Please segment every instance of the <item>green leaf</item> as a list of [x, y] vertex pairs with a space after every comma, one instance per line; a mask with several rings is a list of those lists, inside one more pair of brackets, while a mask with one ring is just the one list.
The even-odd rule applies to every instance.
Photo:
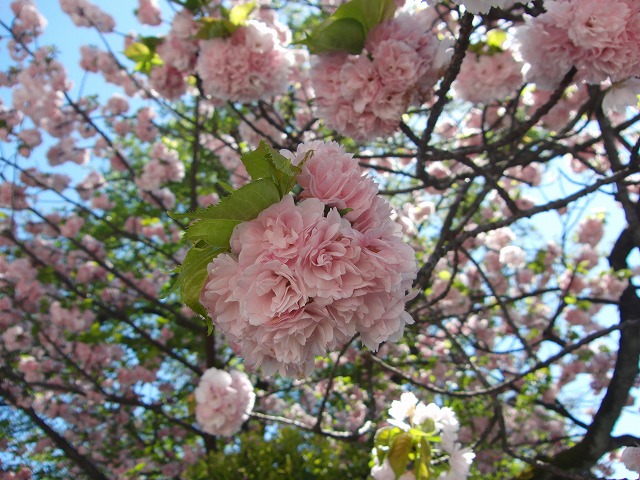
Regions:
[[177, 2], [181, 4], [185, 7], [185, 8], [193, 12], [195, 12], [199, 10], [202, 6], [206, 4], [208, 0], [187, 0], [183, 3], [181, 2]]
[[303, 42], [307, 47], [310, 53], [317, 54], [328, 52], [345, 51], [351, 54], [359, 54], [363, 49], [366, 37], [365, 27], [359, 21], [352, 18], [348, 18], [334, 19], [330, 18], [318, 26]]
[[225, 251], [220, 248], [208, 246], [202, 247], [193, 247], [188, 251], [182, 264], [178, 270], [179, 274], [176, 282], [176, 286], [184, 303], [188, 306], [195, 312], [208, 319], [207, 312], [200, 303], [199, 298], [208, 274], [207, 269], [208, 264], [219, 254]]
[[339, 6], [332, 17], [336, 19], [348, 18], [356, 20], [362, 25], [365, 31], [365, 36], [374, 27], [383, 21], [393, 17], [396, 10], [396, 5], [394, 0], [353, 0]]
[[231, 36], [238, 28], [238, 27], [225, 18], [204, 17], [199, 20], [201, 27], [195, 36], [198, 39], [202, 39], [206, 40], [216, 38], [223, 38]]
[[154, 36], [141, 36], [139, 37], [140, 43], [141, 43], [148, 47], [151, 51], [155, 51], [158, 45], [160, 45], [164, 40], [163, 38]]
[[261, 140], [257, 149], [251, 152], [242, 155], [241, 160], [250, 176], [252, 180], [256, 180], [266, 178], [270, 178], [271, 166], [268, 156], [270, 152], [271, 147], [263, 141]]
[[300, 166], [293, 166], [290, 160], [268, 145], [265, 141], [261, 140], [257, 149], [253, 151], [243, 155], [241, 159], [252, 179], [257, 180], [267, 178], [271, 179], [278, 189], [281, 198], [292, 190], [296, 183], [296, 176], [301, 170]]
[[199, 209], [193, 212], [183, 213], [168, 213], [173, 219], [226, 219], [244, 221], [252, 220], [257, 217], [260, 212], [269, 206], [281, 200], [277, 187], [271, 179], [262, 179], [247, 184], [222, 199], [216, 204], [203, 209]]
[[487, 45], [494, 48], [498, 49], [502, 49], [502, 44], [507, 40], [507, 35], [505, 31], [497, 29], [494, 29], [487, 32], [486, 37], [487, 35]]
[[229, 20], [232, 24], [238, 26], [242, 26], [246, 24], [246, 20], [255, 7], [255, 3], [254, 1], [246, 3], [238, 4], [233, 7], [229, 13]]
[[409, 458], [409, 454], [412, 449], [413, 443], [413, 439], [411, 435], [403, 432], [396, 436], [395, 437], [389, 451], [388, 458], [391, 467], [396, 477], [396, 478], [403, 474], [406, 470]]
[[396, 435], [397, 435], [403, 431], [398, 427], [387, 426], [380, 429], [376, 432], [374, 439], [374, 445], [376, 448], [381, 447], [388, 447], [392, 442]]
[[419, 448], [418, 452], [419, 456], [415, 470], [416, 472], [416, 480], [428, 480], [430, 477], [431, 451], [431, 447], [429, 441], [422, 437], [419, 444]]
[[220, 181], [217, 181], [218, 185], [228, 193], [230, 194], [234, 192], [235, 190], [232, 186], [224, 182]]
[[128, 58], [136, 62], [144, 61], [152, 56], [152, 52], [147, 45], [141, 42], [135, 42], [128, 46], [124, 51], [124, 55]]
[[201, 219], [189, 226], [185, 234], [185, 238], [195, 244], [202, 241], [210, 246], [217, 247], [224, 249], [228, 249], [231, 235], [235, 226], [242, 222], [238, 220], [222, 219]]
[[163, 61], [155, 51], [155, 47], [156, 43], [154, 39], [158, 37], [145, 37], [147, 43], [139, 42], [132, 43], [123, 51], [126, 57], [136, 62], [134, 70], [137, 71], [148, 74], [154, 66], [162, 65]]

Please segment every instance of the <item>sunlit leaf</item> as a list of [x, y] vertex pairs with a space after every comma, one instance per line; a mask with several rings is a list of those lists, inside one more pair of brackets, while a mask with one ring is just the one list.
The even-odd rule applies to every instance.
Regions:
[[343, 51], [353, 54], [357, 54], [361, 52], [364, 46], [366, 35], [364, 27], [359, 21], [349, 18], [345, 18], [336, 20], [330, 19], [319, 26], [312, 33], [304, 42], [307, 46], [310, 53], [315, 54], [330, 52]]
[[262, 179], [247, 184], [239, 189], [234, 191], [228, 196], [223, 198], [217, 204], [201, 209], [186, 213], [168, 213], [173, 219], [227, 219], [243, 221], [251, 220], [257, 217], [260, 212], [281, 199], [277, 187], [271, 179]]
[[350, 18], [358, 21], [365, 28], [365, 34], [369, 32], [372, 28], [383, 21], [393, 17], [396, 10], [396, 4], [394, 0], [352, 0], [339, 6], [332, 17], [336, 19]]
[[207, 265], [218, 255], [224, 251], [220, 248], [208, 246], [202, 247], [193, 247], [188, 251], [180, 268], [176, 285], [183, 302], [195, 312], [208, 319], [207, 312], [201, 304], [199, 300], [201, 291], [207, 278]]
[[229, 20], [233, 25], [240, 26], [245, 25], [246, 20], [255, 7], [255, 2], [252, 1], [247, 3], [239, 4], [235, 5], [229, 12]]
[[494, 48], [501, 49], [503, 45], [507, 38], [507, 35], [505, 31], [498, 29], [494, 29], [487, 32], [486, 37], [487, 35], [487, 45]]
[[128, 58], [134, 61], [139, 62], [143, 61], [149, 58], [152, 54], [152, 53], [148, 46], [147, 46], [141, 42], [135, 42], [128, 46], [124, 51], [124, 55]]
[[393, 440], [387, 457], [390, 465], [397, 478], [406, 471], [407, 465], [409, 458], [409, 454], [412, 449], [413, 439], [412, 435], [403, 432], [397, 435]]
[[238, 220], [222, 219], [203, 219], [196, 222], [188, 228], [184, 236], [188, 240], [195, 244], [202, 241], [211, 246], [218, 247], [222, 249], [228, 248], [230, 237], [235, 226], [242, 222]]
[[225, 18], [211, 17], [205, 17], [198, 20], [198, 22], [202, 25], [194, 37], [205, 40], [216, 38], [223, 38], [231, 36], [238, 28], [238, 27]]

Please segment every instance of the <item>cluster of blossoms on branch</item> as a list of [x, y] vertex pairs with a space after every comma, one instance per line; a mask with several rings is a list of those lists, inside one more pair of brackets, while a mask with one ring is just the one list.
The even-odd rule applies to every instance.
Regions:
[[362, 53], [351, 55], [344, 52], [322, 54], [316, 57], [310, 74], [315, 92], [317, 112], [327, 125], [345, 135], [361, 140], [390, 135], [395, 131], [402, 115], [409, 106], [419, 106], [431, 97], [433, 87], [439, 78], [449, 59], [448, 49], [452, 44], [446, 40], [439, 40], [431, 26], [436, 23], [437, 13], [434, 9], [420, 9], [413, 13], [401, 12], [395, 17], [384, 21], [372, 28], [369, 32]]
[[[387, 422], [392, 426], [383, 427], [376, 434], [372, 455], [375, 462], [370, 475], [376, 480], [409, 480], [434, 478], [435, 469], [440, 471], [438, 480], [464, 480], [468, 477], [470, 466], [476, 455], [468, 448], [463, 448], [458, 441], [459, 422], [453, 410], [448, 407], [440, 407], [434, 403], [424, 404], [412, 392], [406, 392], [401, 395], [400, 400], [394, 400], [388, 411], [390, 418]], [[444, 468], [443, 463], [432, 462], [433, 456], [448, 455], [448, 468]], [[440, 448], [435, 447], [436, 442], [440, 444]]]
[[602, 2], [598, 0], [558, 0], [545, 3], [546, 12], [534, 18], [529, 18], [526, 25], [518, 29], [517, 35], [520, 55], [527, 64], [525, 79], [540, 87], [551, 89], [556, 88], [573, 66], [577, 71], [576, 80], [591, 84], [609, 83], [615, 85], [605, 100], [605, 109], [614, 109], [637, 103], [636, 95], [640, 94], [640, 5], [636, 0], [616, 0], [612, 2]]
[[209, 367], [202, 376], [194, 393], [196, 403], [195, 412], [197, 422], [205, 432], [213, 435], [230, 436], [238, 432], [244, 422], [249, 416], [254, 406], [255, 398], [253, 387], [246, 373], [235, 370], [229, 372]]
[[417, 272], [414, 250], [403, 242], [399, 225], [390, 219], [391, 210], [387, 201], [378, 196], [376, 184], [370, 177], [363, 176], [358, 163], [335, 142], [312, 141], [299, 146], [296, 152], [282, 151], [294, 166], [301, 167], [296, 179], [302, 190], [298, 196], [287, 195], [261, 212], [256, 219], [236, 225], [230, 238], [230, 252], [218, 255], [208, 266], [208, 279], [199, 298], [215, 324], [237, 348], [250, 367], [260, 367], [268, 376], [278, 371], [283, 375], [310, 374], [316, 355], [322, 356], [349, 341], [357, 332], [364, 345], [375, 351], [383, 341], [396, 341], [402, 336], [405, 325], [414, 322], [403, 307]]
[[278, 39], [278, 33], [265, 23], [257, 21], [249, 21], [247, 25], [239, 28], [228, 38], [216, 38], [201, 41], [197, 65], [197, 71], [203, 83], [203, 88], [206, 93], [217, 99], [245, 102], [268, 98], [285, 92], [288, 85], [289, 70], [293, 62], [293, 56]]
[[516, 90], [522, 83], [522, 64], [515, 59], [510, 51], [506, 50], [498, 52], [478, 54], [468, 52], [461, 65], [460, 72], [452, 86], [454, 95], [458, 98], [475, 103], [488, 103], [505, 98]]

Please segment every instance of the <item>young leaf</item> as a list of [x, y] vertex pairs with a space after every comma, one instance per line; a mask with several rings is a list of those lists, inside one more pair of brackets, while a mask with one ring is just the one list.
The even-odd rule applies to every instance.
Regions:
[[431, 447], [428, 439], [422, 438], [419, 445], [419, 458], [417, 462], [416, 475], [416, 480], [420, 479], [424, 479], [426, 480], [430, 478], [430, 467], [432, 455], [431, 454]]
[[332, 17], [336, 19], [349, 18], [356, 20], [364, 27], [365, 35], [375, 26], [383, 21], [393, 17], [396, 10], [396, 5], [394, 0], [352, 0], [338, 7]]
[[[136, 62], [134, 69], [135, 71], [139, 71], [143, 73], [149, 73], [154, 65], [162, 65], [163, 61], [155, 51], [154, 42], [153, 40], [149, 40], [148, 45], [142, 42], [136, 42], [128, 46], [124, 51], [126, 57]], [[155, 37], [146, 37], [150, 39]]]
[[266, 143], [261, 140], [257, 149], [242, 156], [242, 161], [253, 180], [268, 178], [272, 180], [278, 189], [281, 198], [292, 190], [296, 182], [296, 176], [302, 169], [298, 166], [293, 166], [288, 158], [285, 157]]
[[387, 426], [380, 429], [376, 432], [374, 439], [374, 447], [388, 447], [392, 442], [396, 435], [403, 431], [398, 427]]
[[409, 454], [412, 449], [413, 439], [411, 435], [403, 432], [395, 437], [389, 451], [388, 458], [391, 467], [396, 476], [396, 478], [403, 474], [406, 470], [409, 458]]
[[270, 148], [268, 144], [261, 140], [257, 149], [251, 152], [242, 155], [241, 160], [250, 176], [252, 180], [256, 180], [270, 177], [270, 163], [267, 157]]
[[355, 19], [351, 18], [345, 18], [337, 19], [329, 18], [315, 29], [302, 43], [306, 44], [310, 53], [317, 54], [328, 52], [345, 51], [351, 54], [359, 54], [363, 49], [366, 37], [365, 29], [362, 23]]
[[135, 42], [128, 46], [124, 51], [124, 55], [131, 60], [138, 62], [144, 61], [150, 57], [152, 53], [148, 46], [141, 42]]
[[202, 219], [189, 226], [185, 234], [185, 238], [195, 244], [202, 241], [210, 246], [225, 249], [229, 248], [230, 237], [235, 226], [242, 222], [238, 220], [222, 219]]
[[164, 40], [163, 38], [154, 36], [140, 36], [139, 38], [140, 42], [149, 48], [150, 50], [155, 51], [156, 49]]
[[229, 15], [229, 20], [233, 25], [238, 26], [242, 26], [246, 24], [246, 20], [255, 7], [255, 2], [252, 1], [250, 2], [236, 5], [230, 10]]
[[247, 221], [256, 218], [258, 214], [269, 206], [281, 200], [278, 189], [272, 180], [264, 178], [247, 184], [222, 199], [216, 204], [203, 209], [199, 209], [193, 212], [181, 213], [168, 213], [173, 219], [226, 219], [242, 221]]
[[207, 269], [208, 264], [219, 254], [224, 251], [216, 247], [206, 246], [204, 247], [193, 247], [188, 251], [182, 264], [179, 268], [179, 274], [176, 283], [177, 288], [184, 303], [188, 306], [195, 312], [208, 319], [207, 312], [200, 303], [199, 298], [208, 274]]
[[195, 38], [206, 40], [216, 38], [223, 38], [231, 36], [238, 28], [238, 27], [225, 18], [204, 17], [200, 19], [199, 22], [202, 26], [196, 34]]
[[507, 35], [505, 31], [498, 29], [494, 29], [487, 32], [487, 44], [489, 47], [493, 47], [497, 49], [501, 50], [503, 43], [507, 40]]

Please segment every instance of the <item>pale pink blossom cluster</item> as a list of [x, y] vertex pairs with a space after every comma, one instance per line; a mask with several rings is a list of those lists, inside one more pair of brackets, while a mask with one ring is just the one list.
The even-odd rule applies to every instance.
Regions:
[[142, 174], [136, 179], [136, 183], [141, 190], [151, 191], [159, 189], [161, 184], [171, 181], [179, 181], [183, 179], [185, 174], [185, 168], [176, 151], [170, 149], [162, 143], [157, 143], [152, 146], [150, 153], [151, 160], [144, 165]]
[[600, 214], [595, 216], [587, 217], [580, 221], [577, 234], [577, 241], [582, 244], [587, 244], [593, 247], [597, 245], [604, 236], [604, 219]]
[[493, 54], [476, 55], [469, 52], [465, 57], [453, 86], [453, 91], [457, 98], [476, 103], [486, 103], [503, 99], [515, 92], [522, 82], [522, 65], [516, 61], [509, 50]]
[[420, 105], [430, 97], [431, 91], [448, 59], [445, 51], [449, 44], [439, 40], [430, 27], [436, 19], [436, 13], [431, 9], [421, 9], [412, 14], [404, 12], [376, 26], [369, 32], [364, 51], [358, 55], [348, 55], [344, 53], [335, 53], [318, 56], [314, 62], [311, 73], [318, 114], [328, 126], [345, 135], [361, 140], [390, 135], [397, 129], [402, 115], [406, 112], [408, 107]]
[[383, 341], [397, 341], [403, 333], [405, 325], [413, 323], [411, 316], [405, 312], [404, 304], [417, 272], [414, 250], [402, 241], [399, 225], [390, 219], [390, 205], [377, 194], [377, 187], [371, 178], [363, 176], [358, 163], [335, 142], [314, 141], [299, 146], [296, 152], [282, 151], [295, 165], [307, 158], [296, 180], [303, 190], [298, 204], [290, 194], [266, 209], [254, 220], [236, 226], [230, 239], [231, 253], [218, 255], [208, 267], [209, 277], [202, 291], [201, 301], [215, 324], [238, 349], [249, 367], [260, 367], [267, 376], [279, 371], [282, 375], [309, 374], [313, 368], [315, 356], [324, 356], [359, 333], [363, 344], [375, 351]]
[[213, 435], [230, 436], [238, 432], [253, 409], [255, 398], [253, 386], [245, 373], [234, 370], [230, 372], [213, 368], [209, 368], [204, 372], [194, 393], [196, 404], [195, 413], [197, 422], [204, 431]]
[[557, 0], [545, 3], [546, 12], [534, 18], [530, 18], [517, 34], [520, 54], [527, 64], [526, 80], [534, 83], [543, 88], [554, 89], [573, 66], [577, 69], [577, 79], [592, 84], [597, 84], [608, 79], [612, 82], [620, 82], [640, 74], [640, 3], [634, 0], [613, 0], [605, 3], [600, 0]]
[[[468, 477], [470, 466], [476, 455], [467, 447], [463, 448], [458, 441], [458, 433], [460, 425], [455, 413], [450, 407], [440, 407], [434, 403], [426, 404], [422, 402], [411, 392], [406, 392], [401, 395], [400, 400], [394, 400], [388, 411], [391, 418], [388, 423], [405, 431], [413, 429], [421, 430], [427, 422], [431, 422], [429, 430], [433, 428], [435, 432], [427, 431], [423, 433], [439, 435], [441, 450], [449, 456], [449, 469], [440, 474], [438, 480], [464, 480]], [[371, 471], [371, 476], [376, 480], [392, 480], [396, 478], [387, 457], [381, 465], [377, 460], [377, 456], [374, 451], [374, 458], [375, 464]], [[409, 471], [399, 478], [414, 478], [413, 473]]]
[[640, 473], [640, 447], [626, 447], [623, 451], [621, 455], [621, 460], [625, 467], [635, 472]]
[[27, 41], [30, 37], [40, 35], [44, 30], [47, 24], [47, 20], [43, 17], [32, 0], [16, 0], [11, 3], [11, 8], [15, 16], [15, 19], [11, 27], [11, 31], [15, 37], [19, 38], [23, 41]]
[[161, 11], [158, 5], [157, 0], [138, 0], [139, 5], [136, 12], [136, 16], [141, 24], [156, 26], [161, 24]]
[[15, 184], [12, 182], [5, 181], [0, 183], [0, 208], [6, 208], [14, 210], [21, 210], [29, 208], [29, 204], [27, 202], [27, 197], [24, 188]]
[[215, 38], [201, 41], [196, 69], [202, 81], [204, 92], [214, 98], [226, 101], [249, 102], [269, 98], [287, 91], [289, 71], [292, 65], [291, 56], [279, 41], [277, 32], [262, 22], [250, 20], [247, 25], [239, 28], [228, 38]]
[[[163, 64], [152, 69], [149, 76], [150, 85], [163, 97], [170, 100], [177, 100], [188, 90], [187, 77], [192, 74], [196, 64], [196, 55], [198, 51], [198, 41], [195, 37], [200, 25], [193, 19], [193, 13], [185, 9], [176, 14], [172, 22], [170, 30], [156, 50], [157, 54], [161, 57]], [[151, 15], [151, 11], [145, 14]]]
[[69, 15], [74, 24], [78, 26], [89, 27], [93, 27], [104, 33], [108, 33], [113, 31], [115, 27], [115, 22], [112, 16], [102, 10], [97, 6], [87, 0], [60, 0], [60, 5], [64, 13]]

